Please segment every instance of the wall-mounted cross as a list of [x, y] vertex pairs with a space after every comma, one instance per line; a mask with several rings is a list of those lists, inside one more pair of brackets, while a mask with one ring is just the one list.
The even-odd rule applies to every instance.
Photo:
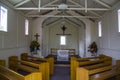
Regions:
[[38, 38], [40, 35], [39, 36], [37, 32], [34, 36], [36, 39], [37, 42], [38, 40]]

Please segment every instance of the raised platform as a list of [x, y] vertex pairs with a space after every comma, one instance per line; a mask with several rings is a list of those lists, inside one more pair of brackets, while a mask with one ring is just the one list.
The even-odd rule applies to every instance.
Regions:
[[73, 56], [79, 58], [81, 57], [78, 55], [70, 55], [69, 57], [69, 61], [57, 61], [57, 55], [49, 55], [46, 57], [52, 57], [50, 56], [54, 57], [54, 63], [57, 64], [70, 64], [70, 58]]

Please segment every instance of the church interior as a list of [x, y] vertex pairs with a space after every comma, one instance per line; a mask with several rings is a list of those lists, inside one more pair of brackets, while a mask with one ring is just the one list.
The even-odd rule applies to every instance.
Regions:
[[0, 0], [0, 80], [120, 80], [120, 22], [120, 0]]

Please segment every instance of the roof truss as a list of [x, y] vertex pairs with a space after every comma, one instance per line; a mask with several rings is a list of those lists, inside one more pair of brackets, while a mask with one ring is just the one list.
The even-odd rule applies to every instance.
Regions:
[[[104, 2], [100, 0], [92, 0], [100, 4], [106, 8], [89, 8], [88, 5], [88, 0], [85, 0], [85, 6], [82, 5], [72, 0], [68, 0], [69, 2], [73, 4], [74, 5], [66, 5], [71, 7], [67, 7], [63, 9], [59, 8], [59, 5], [52, 5], [55, 3], [59, 1], [60, 0], [55, 0], [49, 3], [42, 6], [41, 5], [41, 0], [38, 0], [38, 7], [19, 7], [26, 3], [30, 2], [32, 0], [23, 0], [23, 1], [13, 6], [15, 8], [13, 9], [20, 10], [30, 11], [33, 10], [31, 11], [37, 10], [39, 12], [42, 10], [71, 10], [75, 11], [73, 10], [82, 11], [80, 10], [87, 12], [91, 12], [89, 13], [96, 15], [94, 17], [90, 16], [83, 16], [86, 18], [90, 17], [88, 18], [93, 18], [102, 17], [97, 13], [93, 11], [107, 11], [111, 9], [112, 7]], [[71, 16], [74, 17], [84, 17], [82, 16]], [[71, 17], [69, 16], [63, 16], [66, 17]], [[78, 7], [73, 7], [73, 6], [77, 6]], [[57, 16], [55, 17], [59, 17], [61, 16]], [[1, 1], [6, 1], [4, 0], [3, 0]], [[44, 17], [43, 14], [42, 16]], [[62, 15], [61, 17], [63, 17]], [[51, 15], [50, 16], [51, 18]]]

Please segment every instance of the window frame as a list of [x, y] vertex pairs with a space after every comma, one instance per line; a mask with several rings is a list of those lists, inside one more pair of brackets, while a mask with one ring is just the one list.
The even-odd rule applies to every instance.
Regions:
[[119, 8], [117, 12], [118, 16], [118, 31], [120, 34], [120, 10]]
[[[0, 6], [0, 27], [1, 27], [0, 31], [3, 31], [3, 32], [8, 32], [8, 9], [2, 6]], [[5, 14], [2, 14], [2, 10], [5, 11]], [[3, 17], [4, 17], [5, 20], [3, 20]], [[3, 15], [4, 15], [4, 16]], [[3, 16], [3, 17], [2, 17]]]
[[60, 45], [66, 45], [66, 37], [67, 36], [64, 35], [60, 36]]
[[29, 20], [27, 19], [25, 19], [25, 35], [29, 35]]
[[102, 21], [98, 21], [98, 37], [102, 37]]

